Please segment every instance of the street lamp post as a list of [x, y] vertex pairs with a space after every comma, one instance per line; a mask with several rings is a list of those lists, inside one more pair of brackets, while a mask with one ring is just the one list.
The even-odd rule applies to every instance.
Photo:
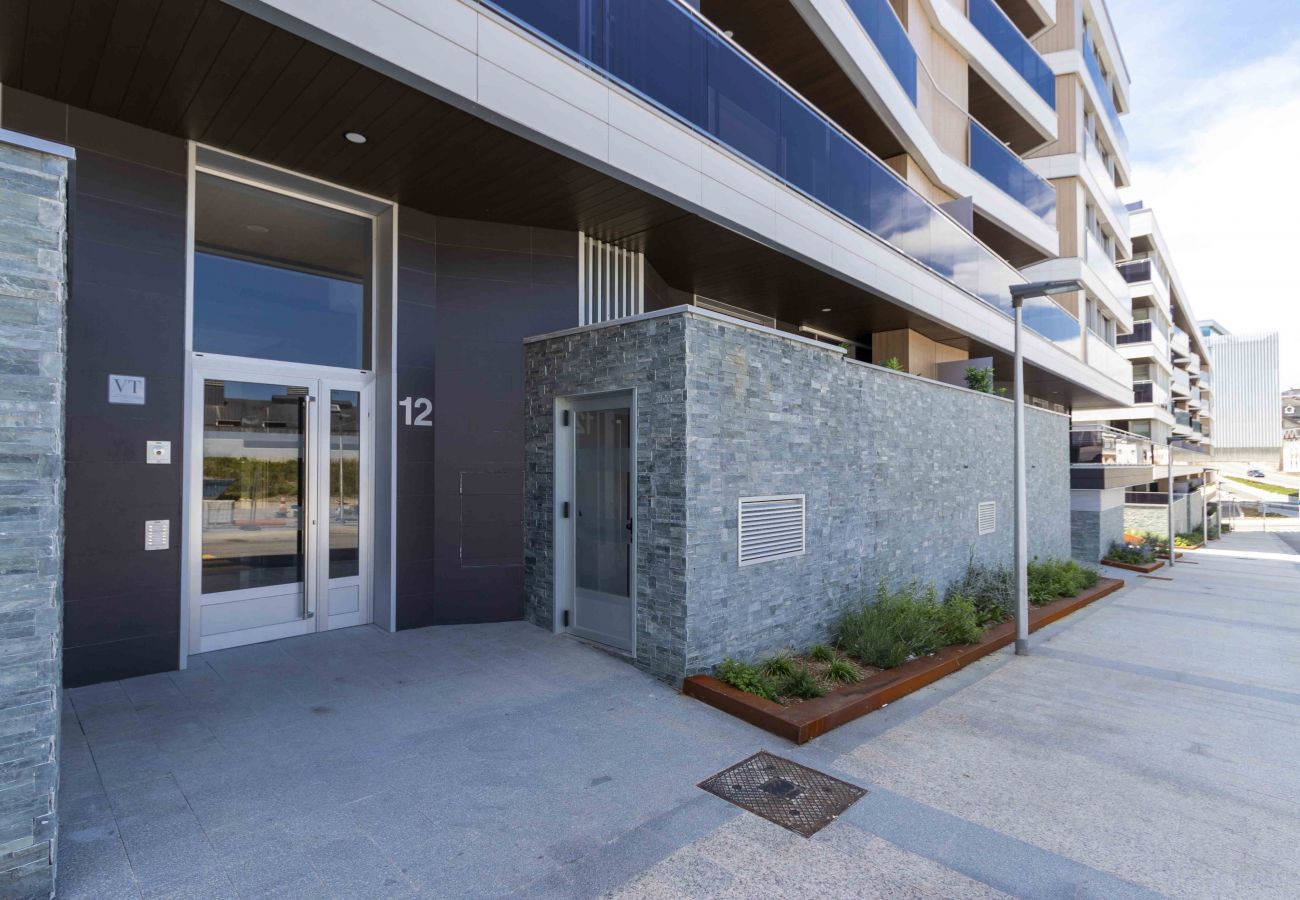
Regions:
[[1174, 542], [1174, 475], [1173, 471], [1174, 445], [1174, 438], [1172, 435], [1167, 438], [1169, 451], [1168, 455], [1167, 476], [1167, 521], [1169, 565], [1172, 570], [1174, 566], [1176, 556]]
[[1083, 286], [1077, 279], [1011, 285], [1010, 291], [1014, 313], [1014, 356], [1013, 395], [1014, 417], [1014, 554], [1016, 595], [1015, 618], [1015, 654], [1023, 656], [1029, 654], [1028, 589], [1028, 558], [1026, 456], [1024, 432], [1023, 309], [1025, 299], [1082, 291]]

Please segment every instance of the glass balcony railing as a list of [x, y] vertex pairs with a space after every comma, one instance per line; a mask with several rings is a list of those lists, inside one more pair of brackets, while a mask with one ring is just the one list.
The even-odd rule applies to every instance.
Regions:
[[1125, 154], [1129, 151], [1128, 140], [1121, 123], [1118, 111], [1114, 105], [1113, 92], [1107, 83], [1093, 49], [1091, 41], [1085, 36], [1083, 43], [1082, 53], [1091, 78], [1100, 97], [1107, 116], [1112, 126], [1118, 143]]
[[1156, 445], [1150, 438], [1107, 426], [1079, 425], [1071, 427], [1070, 438], [1070, 462], [1077, 465], [1106, 465], [1149, 466], [1167, 462], [1167, 448], [1162, 445]]
[[1139, 382], [1134, 384], [1134, 404], [1142, 404], [1155, 402], [1155, 391], [1153, 382]]
[[1181, 369], [1175, 368], [1170, 380], [1171, 387], [1175, 389], [1180, 395], [1187, 396], [1190, 394], [1190, 380], [1186, 371]]
[[1099, 198], [1109, 206], [1112, 215], [1122, 228], [1127, 229], [1129, 220], [1129, 210], [1121, 198], [1113, 176], [1108, 167], [1094, 135], [1086, 135], [1084, 141], [1084, 157], [1089, 169], [1098, 183], [1101, 196]]
[[1152, 340], [1152, 321], [1134, 322], [1134, 331], [1130, 334], [1117, 336], [1116, 343], [1121, 345], [1128, 344], [1135, 344], [1148, 342]]
[[[574, 56], [700, 133], [704, 134], [867, 232], [888, 243], [995, 309], [1012, 316], [1009, 286], [1026, 280], [957, 222], [910, 187], [884, 163], [689, 8], [674, 0], [479, 0]], [[1025, 325], [1075, 356], [1081, 355], [1079, 321], [1048, 297], [1025, 302]], [[877, 23], [886, 11], [897, 22], [885, 0], [878, 4], [856, 0], [852, 6], [879, 10]]]
[[1037, 175], [1017, 155], [974, 119], [969, 119], [970, 166], [974, 171], [999, 188], [1051, 225], [1056, 225], [1056, 192], [1052, 185]]
[[1142, 259], [1117, 264], [1117, 268], [1126, 282], [1130, 284], [1142, 283], [1151, 280], [1153, 265], [1151, 259]]
[[1054, 110], [1056, 106], [1055, 85], [1055, 76], [1042, 57], [994, 0], [968, 0], [968, 19], [999, 53]]
[[1191, 424], [1190, 415], [1188, 411], [1175, 410], [1174, 417], [1176, 424], [1183, 427], [1190, 428]]
[[917, 81], [917, 55], [904, 27], [888, 0], [847, 0], [847, 5], [864, 28], [915, 106], [918, 98]]
[[1091, 269], [1096, 273], [1103, 284], [1117, 302], [1125, 304], [1130, 295], [1126, 281], [1119, 272], [1114, 261], [1103, 247], [1101, 243], [1090, 230], [1085, 230], [1085, 259]]

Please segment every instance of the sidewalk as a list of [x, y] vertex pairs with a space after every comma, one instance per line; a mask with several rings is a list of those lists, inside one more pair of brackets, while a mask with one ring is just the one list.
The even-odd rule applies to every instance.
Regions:
[[[803, 747], [795, 747], [691, 699], [598, 651], [520, 623], [387, 633], [360, 628], [205, 655], [188, 671], [70, 691], [64, 738], [60, 898], [597, 897], [1204, 897], [1293, 898], [1300, 879], [1300, 772], [1295, 764], [1300, 715], [1300, 559], [1276, 534], [1233, 533], [1150, 580], [1121, 572], [1131, 587], [1038, 633], [1028, 659], [1002, 652]], [[699, 790], [696, 783], [761, 749], [775, 752], [866, 787], [869, 794], [810, 840], [799, 837]]]

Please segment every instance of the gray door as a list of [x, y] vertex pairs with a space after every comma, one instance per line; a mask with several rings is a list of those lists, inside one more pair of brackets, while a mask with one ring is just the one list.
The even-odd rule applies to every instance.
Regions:
[[633, 415], [629, 396], [614, 399], [584, 400], [574, 403], [574, 586], [572, 631], [582, 637], [628, 651], [634, 650], [634, 552], [635, 516], [632, 431]]

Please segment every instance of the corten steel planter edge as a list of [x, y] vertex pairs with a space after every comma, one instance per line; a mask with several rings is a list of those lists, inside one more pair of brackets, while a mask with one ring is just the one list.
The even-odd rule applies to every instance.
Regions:
[[[788, 707], [737, 689], [709, 675], [693, 675], [683, 681], [682, 692], [780, 737], [801, 744], [918, 690], [1012, 643], [1014, 639], [1014, 622], [1004, 622], [988, 630], [980, 643], [945, 647], [936, 653], [866, 677], [862, 682], [842, 687], [822, 697]], [[1030, 609], [1030, 630], [1035, 631], [1115, 592], [1124, 586], [1123, 580], [1103, 578], [1093, 587], [1077, 595]]]
[[1151, 573], [1164, 566], [1163, 562], [1157, 560], [1150, 563], [1140, 564], [1129, 563], [1103, 558], [1100, 562], [1101, 565], [1147, 574]]

